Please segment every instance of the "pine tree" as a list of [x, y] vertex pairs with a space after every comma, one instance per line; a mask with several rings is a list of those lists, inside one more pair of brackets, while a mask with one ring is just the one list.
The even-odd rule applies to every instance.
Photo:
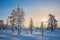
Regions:
[[50, 14], [49, 13], [49, 17], [50, 17], [48, 21], [48, 26], [50, 30], [51, 28], [51, 31], [55, 31], [53, 30], [56, 29], [57, 25], [57, 20], [56, 20], [54, 15]]
[[14, 8], [13, 12], [12, 12], [10, 17], [8, 18], [10, 18], [10, 22], [12, 26], [12, 34], [14, 31], [15, 25], [16, 17], [17, 17], [15, 9]]
[[43, 22], [41, 22], [42, 34], [43, 37]]
[[24, 18], [24, 13], [23, 8], [19, 7], [19, 6], [18, 4], [17, 13], [17, 18], [18, 30], [18, 36], [20, 32], [21, 33], [22, 28], [21, 30], [22, 26], [23, 28]]
[[4, 26], [3, 27], [4, 23], [3, 20], [0, 20], [0, 30], [2, 30]]
[[7, 32], [8, 26], [8, 17], [7, 19], [6, 30]]
[[32, 35], [33, 27], [33, 19], [31, 17], [30, 22], [30, 32]]
[[38, 25], [36, 28], [36, 33], [38, 30]]
[[43, 40], [43, 21], [41, 22], [42, 34], [42, 40]]

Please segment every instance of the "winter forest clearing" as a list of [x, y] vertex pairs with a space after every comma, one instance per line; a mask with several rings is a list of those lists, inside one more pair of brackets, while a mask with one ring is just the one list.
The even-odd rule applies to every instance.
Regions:
[[[33, 34], [28, 33], [24, 32], [25, 30], [22, 31], [22, 34], [21, 32], [19, 36], [16, 29], [14, 33], [11, 33], [11, 30], [9, 30], [6, 32], [5, 30], [1, 31], [0, 31], [0, 40], [56, 40], [60, 40], [60, 30], [57, 30], [53, 32], [44, 30], [43, 37], [42, 36], [42, 32], [41, 31], [39, 32], [33, 32]], [[29, 31], [28, 30], [28, 32], [29, 32]], [[42, 39], [42, 38], [43, 38], [44, 39]]]
[[0, 40], [60, 40], [60, 1], [58, 0], [0, 0]]

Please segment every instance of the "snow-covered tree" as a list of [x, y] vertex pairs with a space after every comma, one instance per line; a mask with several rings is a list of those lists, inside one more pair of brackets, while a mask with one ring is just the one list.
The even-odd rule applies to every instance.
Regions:
[[10, 18], [9, 16], [10, 20], [10, 23], [12, 27], [12, 34], [14, 31], [15, 27], [15, 23], [17, 16], [15, 9], [14, 8], [13, 13], [12, 11]]
[[[22, 8], [18, 6], [17, 10], [14, 9], [13, 12], [12, 11], [10, 18], [9, 16], [10, 20], [10, 24], [12, 25], [12, 32], [14, 32], [14, 28], [17, 28], [18, 30], [18, 36], [20, 32], [21, 34], [21, 28], [23, 27], [24, 19], [24, 13], [23, 8]], [[18, 25], [17, 26], [17, 27], [14, 26]]]
[[56, 29], [57, 25], [57, 20], [56, 20], [54, 15], [50, 14], [49, 15], [50, 18], [48, 20], [48, 29], [51, 29], [51, 31], [55, 31], [53, 30]]
[[3, 20], [0, 20], [0, 30], [4, 29], [3, 28], [4, 23]]
[[43, 29], [44, 31], [43, 25], [43, 21], [41, 22], [42, 34], [42, 40], [43, 40], [43, 31], [44, 33]]
[[30, 22], [30, 32], [32, 35], [33, 27], [33, 19], [31, 17]]
[[38, 29], [38, 25], [36, 28], [36, 32], [37, 32], [39, 28]]
[[18, 36], [20, 32], [21, 33], [22, 28], [21, 30], [22, 26], [23, 28], [24, 18], [24, 13], [23, 8], [22, 8], [18, 6], [17, 11], [17, 18], [18, 30]]
[[8, 24], [8, 18], [7, 18], [6, 29], [7, 32], [8, 26], [9, 22]]

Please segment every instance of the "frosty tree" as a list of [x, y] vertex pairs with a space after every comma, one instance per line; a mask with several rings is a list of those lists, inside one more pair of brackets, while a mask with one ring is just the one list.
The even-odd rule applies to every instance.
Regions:
[[50, 18], [48, 20], [48, 27], [50, 28], [47, 28], [52, 30], [50, 31], [54, 31], [55, 28], [56, 30], [57, 24], [57, 20], [56, 20], [54, 15], [50, 14], [49, 15]]
[[17, 11], [17, 18], [18, 30], [18, 36], [20, 32], [21, 33], [22, 28], [21, 30], [22, 26], [23, 28], [24, 17], [24, 13], [23, 8], [22, 8], [18, 6]]
[[7, 19], [6, 28], [6, 32], [8, 28], [8, 26], [9, 22], [8, 24], [9, 16]]
[[36, 28], [36, 32], [37, 32], [39, 28], [38, 29], [38, 25]]
[[33, 27], [33, 19], [31, 17], [30, 22], [30, 32], [32, 35]]
[[16, 17], [17, 17], [15, 9], [14, 8], [13, 12], [12, 12], [10, 17], [8, 18], [10, 18], [10, 22], [12, 26], [12, 34], [14, 31], [15, 25]]
[[4, 29], [3, 28], [4, 23], [3, 20], [0, 20], [0, 30]]
[[15, 8], [11, 14], [12, 15], [8, 18], [10, 18], [10, 22], [12, 26], [12, 32], [14, 32], [15, 25], [17, 25], [18, 32], [18, 36], [20, 32], [21, 34], [21, 28], [23, 27], [24, 17], [24, 13], [23, 8], [22, 8], [18, 6], [17, 10], [15, 12]]
[[41, 22], [42, 34], [42, 40], [43, 40], [43, 28], [44, 30], [43, 25], [43, 21]]

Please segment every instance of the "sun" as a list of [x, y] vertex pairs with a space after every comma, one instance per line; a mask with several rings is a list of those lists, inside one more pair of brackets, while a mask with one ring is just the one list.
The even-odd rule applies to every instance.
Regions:
[[41, 21], [46, 22], [48, 21], [48, 18], [47, 17], [43, 17]]

